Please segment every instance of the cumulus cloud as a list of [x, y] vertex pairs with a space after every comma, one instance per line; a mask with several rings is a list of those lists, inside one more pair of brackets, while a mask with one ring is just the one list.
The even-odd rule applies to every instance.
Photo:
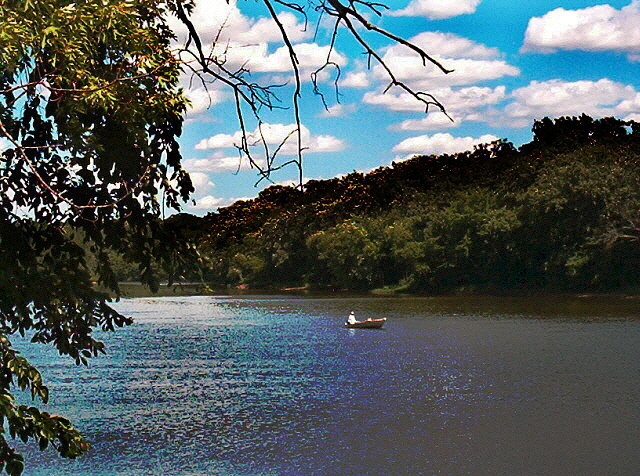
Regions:
[[[215, 58], [229, 70], [248, 69], [253, 73], [293, 73], [288, 47], [284, 46], [280, 29], [272, 18], [266, 17], [254, 19], [242, 13], [235, 0], [209, 0], [197, 2], [190, 18], [200, 35], [205, 52]], [[303, 21], [291, 12], [284, 12], [278, 15], [279, 20], [287, 31], [296, 53], [302, 80], [309, 80], [311, 73], [324, 63], [329, 53], [329, 46], [321, 46], [315, 43], [303, 42], [312, 36], [312, 29], [306, 27]], [[187, 36], [187, 29], [181, 21], [174, 17], [170, 17], [169, 21], [180, 42], [185, 43]], [[333, 49], [330, 60], [342, 67], [347, 63], [346, 57]], [[269, 46], [274, 43], [282, 45], [274, 50]]]
[[[395, 45], [386, 49], [383, 58], [394, 71], [394, 75], [417, 91], [424, 91], [431, 94], [446, 107], [447, 111], [454, 119], [453, 123], [433, 107], [428, 116], [404, 121], [394, 128], [405, 130], [432, 130], [445, 129], [457, 126], [463, 121], [483, 121], [482, 113], [487, 107], [505, 100], [506, 90], [505, 86], [490, 87], [476, 86], [471, 84], [520, 74], [520, 70], [500, 58], [501, 54], [498, 49], [481, 44], [455, 34], [435, 31], [422, 32], [409, 40], [428, 52], [438, 52], [434, 56], [439, 62], [454, 71], [446, 75], [434, 65], [429, 64], [425, 65], [415, 52], [401, 45]], [[381, 87], [377, 90], [366, 92], [363, 97], [363, 102], [399, 112], [424, 112], [426, 105], [409, 94], [393, 89], [386, 91]], [[374, 70], [374, 77], [384, 83], [387, 78], [383, 68], [376, 66]]]
[[[436, 58], [449, 69], [454, 69], [451, 73], [445, 75], [435, 65], [429, 64], [425, 66], [418, 57], [391, 57], [385, 58], [392, 69], [397, 79], [406, 83], [417, 90], [430, 90], [436, 88], [467, 85], [489, 80], [493, 80], [506, 76], [516, 76], [520, 73], [519, 69], [502, 60], [481, 60], [461, 58], [457, 59]], [[382, 68], [376, 66], [374, 70], [376, 77], [381, 80], [387, 80], [386, 73]]]
[[[432, 107], [427, 114], [417, 118], [407, 119], [393, 126], [392, 129], [407, 130], [438, 130], [447, 129], [459, 126], [464, 121], [482, 121], [487, 119], [487, 108], [503, 101], [507, 98], [505, 86], [489, 87], [472, 86], [461, 88], [443, 88], [434, 90], [430, 92], [446, 106], [448, 117], [436, 108]], [[383, 107], [390, 110], [404, 112], [419, 112], [424, 113], [424, 104], [415, 100], [412, 96], [406, 93], [395, 93], [367, 92], [363, 97], [363, 102]]]
[[[204, 1], [198, 1], [190, 16], [190, 20], [199, 33], [204, 44], [209, 44], [215, 42], [222, 44], [237, 42], [240, 37], [244, 44], [267, 42], [278, 42], [282, 41], [280, 30], [273, 19], [265, 17], [253, 19], [243, 14], [237, 5], [237, 0], [208, 0]], [[313, 33], [291, 12], [283, 12], [278, 17], [289, 33], [291, 41], [297, 42], [309, 38]], [[169, 20], [169, 24], [178, 37], [179, 42], [185, 42], [188, 32], [187, 27], [175, 17], [171, 16]]]
[[445, 19], [464, 14], [470, 14], [475, 12], [480, 0], [460, 0], [447, 2], [440, 0], [412, 0], [406, 8], [398, 11], [393, 11], [389, 13], [392, 16], [423, 16], [432, 19]]
[[[281, 42], [282, 38], [281, 31], [273, 19], [269, 17], [263, 17], [254, 22], [248, 31], [244, 32], [242, 37], [244, 42]], [[304, 25], [304, 21], [300, 22], [298, 17], [292, 12], [283, 12], [278, 15], [278, 19], [288, 33], [290, 41], [297, 42], [310, 38], [312, 35], [312, 30]]]
[[[258, 144], [261, 136], [268, 145], [277, 147], [286, 140], [279, 153], [283, 155], [297, 155], [296, 124], [265, 123], [261, 127], [248, 134], [248, 142]], [[302, 147], [305, 147], [305, 154], [325, 152], [336, 152], [344, 149], [346, 145], [342, 140], [330, 135], [312, 135], [308, 128], [302, 124], [301, 131]], [[228, 148], [235, 147], [240, 144], [241, 132], [237, 131], [233, 134], [217, 134], [201, 141], [194, 147], [199, 150]]]
[[421, 118], [417, 119], [407, 119], [396, 125], [392, 126], [392, 129], [414, 131], [425, 131], [449, 129], [459, 126], [464, 117], [449, 114], [448, 118], [443, 112], [433, 111]]
[[233, 147], [240, 146], [242, 135], [240, 131], [238, 131], [233, 134], [229, 134], [223, 133], [216, 134], [206, 139], [203, 139], [196, 144], [195, 149], [200, 150], [214, 149], [223, 148], [229, 148]]
[[[237, 43], [217, 43], [211, 50], [211, 55], [216, 58], [220, 63], [224, 63], [226, 69], [231, 70], [246, 69], [254, 73], [269, 74], [274, 82], [293, 82], [294, 78], [289, 51], [286, 46], [281, 46], [272, 51], [268, 43], [242, 44]], [[313, 43], [297, 43], [293, 45], [298, 62], [298, 67], [301, 81], [311, 81], [311, 74], [324, 64], [330, 52], [330, 46]], [[348, 63], [347, 58], [335, 49], [332, 49], [330, 58], [332, 62], [342, 68]], [[320, 82], [334, 80], [329, 70], [324, 70], [316, 79]]]
[[639, 111], [640, 101], [635, 90], [632, 86], [623, 84], [606, 79], [595, 81], [586, 80], [569, 82], [557, 79], [546, 81], [533, 81], [527, 86], [517, 89], [512, 93], [513, 101], [505, 107], [506, 121], [505, 125], [516, 127], [522, 127], [530, 124], [531, 120], [547, 116], [576, 115], [585, 113], [594, 117], [599, 117]]
[[[496, 88], [472, 86], [458, 89], [448, 88], [442, 88], [429, 91], [446, 107], [447, 111], [452, 112], [470, 111], [484, 105], [493, 104], [503, 100], [506, 96], [506, 88], [503, 86], [494, 87]], [[363, 97], [363, 102], [369, 104], [378, 105], [394, 111], [410, 111], [423, 112], [425, 107], [424, 104], [418, 101], [412, 96], [407, 93], [398, 93], [388, 92], [384, 94], [380, 92], [367, 92]]]
[[207, 90], [202, 87], [198, 88], [189, 88], [185, 89], [185, 96], [191, 102], [187, 112], [190, 117], [198, 115], [202, 113], [211, 107], [223, 102], [230, 95], [227, 93], [217, 89], [211, 89]]
[[[194, 158], [183, 160], [183, 167], [191, 174], [201, 172], [214, 172], [214, 173], [244, 170], [251, 170], [251, 165], [248, 159], [237, 156], [224, 155], [223, 153], [216, 153], [206, 158]], [[260, 167], [264, 166], [264, 160], [257, 158], [257, 162]]]
[[238, 201], [245, 200], [250, 200], [252, 197], [241, 197], [223, 198], [217, 197], [210, 195], [208, 195], [196, 200], [196, 204], [189, 207], [195, 210], [212, 211], [219, 208], [226, 207]]
[[[435, 32], [424, 32], [413, 37], [408, 40], [421, 47], [435, 59], [453, 72], [445, 74], [436, 66], [430, 63], [424, 65], [422, 59], [410, 49], [401, 45], [396, 45], [387, 49], [383, 56], [384, 60], [394, 72], [397, 79], [403, 81], [417, 90], [429, 90], [441, 87], [464, 85], [495, 79], [506, 76], [517, 76], [521, 70], [499, 58], [500, 53], [497, 49], [488, 47], [451, 33]], [[379, 64], [373, 67], [374, 78], [383, 81], [388, 80], [388, 76], [385, 70]]]
[[632, 98], [621, 101], [615, 108], [615, 115], [619, 117], [623, 117], [624, 120], [640, 122], [640, 93], [636, 92]]
[[356, 106], [353, 104], [344, 104], [338, 103], [322, 111], [319, 115], [319, 117], [342, 117], [347, 115], [356, 110]]
[[193, 185], [197, 194], [203, 193], [211, 189], [214, 185], [206, 173], [198, 172], [193, 171], [189, 174]]
[[618, 113], [635, 113], [640, 112], [640, 93], [637, 93], [631, 98], [623, 100], [620, 104], [618, 104], [616, 108]]
[[[273, 83], [271, 76], [284, 73], [288, 76], [280, 82], [292, 81], [293, 74], [288, 49], [282, 45], [281, 31], [275, 21], [269, 17], [252, 18], [241, 11], [236, 0], [201, 0], [196, 2], [190, 18], [202, 41], [204, 51], [221, 63], [229, 70], [248, 68], [253, 73], [270, 75], [264, 83]], [[302, 80], [306, 81], [310, 80], [310, 73], [320, 66], [328, 54], [328, 46], [321, 46], [314, 43], [305, 43], [312, 35], [312, 29], [306, 27], [304, 20], [292, 12], [284, 12], [278, 15], [279, 20], [287, 31], [296, 51]], [[231, 94], [223, 89], [223, 85], [219, 83], [211, 84], [208, 91], [199, 85], [193, 85], [189, 75], [183, 74], [180, 82], [191, 104], [187, 112], [188, 120], [199, 120], [199, 116], [208, 109], [230, 98]], [[178, 43], [184, 44], [188, 34], [187, 27], [173, 15], [167, 18], [171, 27], [178, 37]], [[348, 62], [345, 57], [335, 50], [330, 59], [342, 67]], [[189, 56], [185, 55], [183, 59], [192, 60]]]
[[634, 0], [628, 5], [619, 10], [607, 4], [598, 5], [582, 9], [570, 10], [559, 8], [553, 10], [540, 17], [530, 18], [526, 31], [522, 51], [537, 51], [547, 53], [554, 52], [558, 50], [615, 51], [631, 53], [640, 52], [640, 30], [637, 26], [640, 22], [640, 1]]
[[455, 137], [448, 133], [438, 133], [431, 135], [424, 135], [407, 138], [393, 148], [393, 152], [411, 155], [420, 154], [435, 154], [454, 153], [461, 152], [472, 149], [474, 145], [495, 141], [499, 138], [490, 134], [486, 134], [476, 138], [468, 136], [464, 137]]
[[[481, 44], [452, 33], [436, 31], [425, 31], [412, 37], [409, 41], [429, 53], [443, 57], [452, 58], [461, 58], [490, 59], [500, 57], [500, 52], [498, 49]], [[390, 57], [415, 57], [415, 52], [403, 45], [394, 45], [385, 49], [385, 53]]]
[[344, 87], [357, 88], [367, 88], [370, 84], [370, 80], [369, 78], [370, 72], [360, 71], [362, 72], [351, 72], [346, 75], [345, 79], [339, 82], [340, 86]]
[[[226, 68], [234, 68], [245, 67], [253, 72], [262, 73], [279, 73], [291, 71], [291, 60], [287, 46], [278, 47], [273, 53], [269, 53], [267, 43], [242, 47], [229, 48], [224, 54]], [[323, 64], [329, 54], [330, 46], [321, 46], [315, 43], [299, 43], [293, 46], [298, 60], [298, 65], [303, 76], [309, 76], [304, 73], [313, 71]], [[347, 63], [346, 58], [338, 52], [334, 50], [331, 55], [331, 60], [342, 67]]]
[[207, 210], [220, 207], [226, 199], [215, 197], [211, 195], [207, 195], [197, 200], [195, 205], [192, 208], [199, 210]]

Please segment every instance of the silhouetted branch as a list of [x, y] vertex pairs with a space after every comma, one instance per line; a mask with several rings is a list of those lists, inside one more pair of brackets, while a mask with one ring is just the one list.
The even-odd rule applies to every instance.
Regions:
[[[236, 113], [241, 135], [240, 143], [237, 147], [241, 154], [247, 157], [251, 166], [256, 168], [261, 176], [259, 183], [274, 171], [281, 169], [282, 165], [275, 165], [276, 157], [289, 137], [295, 132], [297, 143], [296, 159], [285, 163], [297, 165], [301, 189], [303, 176], [303, 151], [300, 103], [302, 82], [299, 58], [289, 32], [279, 17], [276, 6], [302, 16], [306, 29], [308, 22], [308, 12], [311, 8], [317, 15], [316, 36], [320, 21], [325, 15], [333, 18], [328, 53], [323, 64], [310, 74], [314, 93], [318, 95], [324, 106], [328, 110], [327, 101], [319, 86], [322, 73], [332, 67], [336, 72], [334, 83], [337, 103], [339, 100], [339, 81], [341, 70], [338, 62], [333, 60], [338, 35], [341, 28], [347, 31], [363, 48], [371, 66], [371, 59], [375, 60], [387, 74], [390, 81], [384, 92], [393, 87], [398, 87], [425, 105], [425, 112], [434, 106], [448, 116], [444, 106], [429, 92], [416, 90], [398, 78], [393, 69], [363, 35], [360, 30], [373, 33], [410, 49], [419, 56], [424, 66], [432, 64], [444, 74], [452, 72], [420, 47], [391, 32], [371, 23], [360, 10], [370, 11], [379, 17], [389, 6], [375, 1], [357, 0], [310, 0], [309, 4], [279, 0], [262, 0], [270, 17], [275, 23], [288, 53], [290, 66], [294, 79], [292, 100], [295, 128], [278, 147], [271, 151], [261, 129], [263, 122], [260, 109], [265, 106], [270, 110], [280, 107], [275, 104], [278, 98], [274, 91], [275, 85], [264, 85], [249, 81], [245, 78], [250, 74], [250, 68], [244, 65], [237, 71], [231, 71], [225, 66], [226, 60], [225, 54], [218, 56], [204, 53], [202, 41], [181, 0], [176, 0], [176, 15], [187, 28], [188, 34], [185, 47], [178, 54], [191, 57], [192, 61], [186, 62], [186, 68], [206, 82], [203, 77], [208, 75], [231, 89], [236, 105]], [[256, 121], [265, 156], [260, 162], [254, 157], [251, 147], [257, 145], [248, 141], [248, 133], [244, 108], [248, 108], [251, 117]], [[212, 51], [219, 39], [223, 24], [215, 40]]]
[[102, 204], [89, 203], [84, 205], [80, 205], [64, 196], [63, 193], [55, 189], [42, 175], [38, 170], [35, 163], [31, 160], [25, 151], [31, 149], [54, 148], [57, 146], [45, 146], [41, 147], [35, 146], [23, 146], [9, 133], [4, 124], [0, 121], [0, 135], [10, 142], [19, 156], [28, 166], [40, 187], [56, 199], [67, 204], [72, 209], [76, 211], [109, 208], [114, 207], [134, 193], [149, 177], [149, 173], [152, 167], [150, 164], [146, 169], [137, 182], [131, 186], [127, 186], [127, 184], [122, 184], [126, 190], [124, 194], [108, 203]]

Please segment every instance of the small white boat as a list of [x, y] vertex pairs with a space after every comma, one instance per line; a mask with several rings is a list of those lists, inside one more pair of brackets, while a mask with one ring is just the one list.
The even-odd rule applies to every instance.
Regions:
[[369, 319], [362, 321], [358, 321], [351, 323], [346, 322], [344, 325], [347, 328], [361, 328], [378, 329], [382, 327], [388, 318], [383, 318], [381, 319]]

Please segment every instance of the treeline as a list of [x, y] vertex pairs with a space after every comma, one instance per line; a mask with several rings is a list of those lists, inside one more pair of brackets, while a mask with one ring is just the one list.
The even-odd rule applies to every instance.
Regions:
[[415, 157], [365, 174], [353, 173], [341, 178], [307, 182], [304, 193], [291, 187], [275, 186], [265, 189], [255, 200], [241, 201], [202, 218], [182, 214], [171, 219], [185, 238], [196, 241], [203, 259], [195, 276], [217, 286], [293, 287], [302, 286], [341, 289], [369, 289], [387, 287], [414, 292], [446, 293], [462, 289], [481, 291], [545, 290], [549, 291], [612, 290], [636, 286], [640, 277], [640, 125], [611, 118], [597, 120], [585, 116], [538, 121], [533, 125], [533, 141], [518, 148], [504, 139], [460, 154]]

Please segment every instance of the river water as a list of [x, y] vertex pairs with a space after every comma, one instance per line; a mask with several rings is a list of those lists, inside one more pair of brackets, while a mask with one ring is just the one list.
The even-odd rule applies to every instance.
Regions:
[[[52, 453], [26, 449], [26, 475], [204, 475], [365, 475], [472, 474], [636, 475], [640, 464], [640, 300], [606, 298], [304, 298], [300, 297], [188, 297], [142, 298], [121, 301], [116, 307], [135, 318], [135, 325], [103, 337], [109, 354], [92, 360], [89, 368], [77, 368], [48, 348], [23, 346], [24, 354], [40, 366], [52, 395], [48, 410], [70, 417], [94, 445], [89, 454], [75, 461], [62, 460]], [[351, 309], [360, 317], [388, 317], [384, 330], [344, 329], [342, 324]]]

